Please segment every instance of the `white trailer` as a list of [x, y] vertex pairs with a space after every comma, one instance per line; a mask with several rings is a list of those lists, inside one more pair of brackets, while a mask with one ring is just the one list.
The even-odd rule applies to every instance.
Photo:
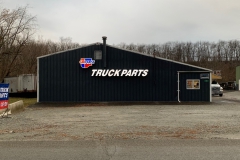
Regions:
[[18, 77], [10, 77], [8, 78], [4, 78], [4, 83], [8, 83], [9, 85], [9, 93], [17, 93], [18, 89]]
[[35, 75], [33, 74], [23, 74], [16, 77], [12, 77], [4, 78], [4, 83], [9, 83], [9, 93], [13, 93], [30, 92], [36, 92], [37, 90], [37, 80]]

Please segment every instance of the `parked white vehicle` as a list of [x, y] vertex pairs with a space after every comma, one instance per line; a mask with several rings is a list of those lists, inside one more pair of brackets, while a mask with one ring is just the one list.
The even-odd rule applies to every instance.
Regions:
[[212, 93], [212, 95], [216, 95], [223, 96], [223, 89], [216, 81], [216, 85], [214, 81], [211, 85]]

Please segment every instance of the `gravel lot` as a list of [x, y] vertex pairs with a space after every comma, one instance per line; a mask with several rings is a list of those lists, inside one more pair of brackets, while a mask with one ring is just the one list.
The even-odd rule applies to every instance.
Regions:
[[99, 105], [91, 104], [59, 104], [59, 106], [51, 104], [37, 104], [27, 108], [23, 111], [12, 115], [8, 118], [0, 118], [0, 141], [39, 141], [58, 140], [62, 141], [75, 140], [99, 140], [122, 139], [217, 139], [240, 139], [240, 91], [226, 92], [223, 97], [213, 97], [213, 103], [181, 104], [176, 104], [128, 105], [114, 105], [110, 106], [103, 103]]

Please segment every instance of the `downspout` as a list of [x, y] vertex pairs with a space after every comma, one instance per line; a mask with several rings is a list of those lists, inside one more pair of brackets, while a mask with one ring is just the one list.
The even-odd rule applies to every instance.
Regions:
[[210, 85], [210, 102], [212, 102], [212, 90], [211, 86], [212, 80], [212, 75], [213, 74], [209, 73], [210, 75], [210, 83], [209, 81]]
[[177, 89], [178, 95], [178, 101], [180, 104], [180, 92], [179, 88], [180, 90], [179, 85], [180, 81], [179, 80], [180, 73], [178, 71], [178, 82], [177, 80], [178, 84], [178, 91]]
[[37, 58], [37, 102], [39, 102], [39, 58]]
[[105, 69], [106, 67], [106, 43], [107, 37], [105, 36], [102, 37], [103, 41], [103, 65]]

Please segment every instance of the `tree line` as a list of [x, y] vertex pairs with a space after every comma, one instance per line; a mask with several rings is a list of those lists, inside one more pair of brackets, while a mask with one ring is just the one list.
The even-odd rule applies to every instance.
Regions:
[[115, 46], [121, 48], [135, 51], [156, 56], [177, 61], [194, 65], [210, 69], [214, 71], [219, 70], [221, 71], [222, 79], [218, 81], [222, 82], [231, 81], [235, 81], [236, 71], [236, 67], [240, 65], [240, 41], [236, 40], [232, 40], [228, 41], [220, 41], [216, 43], [214, 42], [201, 41], [197, 42], [169, 42], [162, 44], [128, 44], [122, 43]]
[[[24, 6], [13, 10], [4, 9], [0, 9], [0, 82], [3, 82], [4, 77], [15, 76], [22, 74], [36, 74], [37, 70], [37, 57], [57, 52], [84, 46], [85, 44], [74, 43], [70, 37], [61, 37], [58, 43], [50, 40], [45, 40], [40, 37], [37, 40], [32, 37], [37, 31], [36, 17], [29, 14], [28, 11], [28, 6]], [[222, 76], [223, 77], [222, 81], [231, 81], [235, 80], [235, 72], [236, 66], [240, 65], [240, 41], [234, 40], [229, 41], [209, 42], [169, 42], [162, 44], [127, 44], [123, 43], [115, 45], [114, 46], [125, 49], [139, 52], [186, 63], [214, 70], [221, 70]]]

